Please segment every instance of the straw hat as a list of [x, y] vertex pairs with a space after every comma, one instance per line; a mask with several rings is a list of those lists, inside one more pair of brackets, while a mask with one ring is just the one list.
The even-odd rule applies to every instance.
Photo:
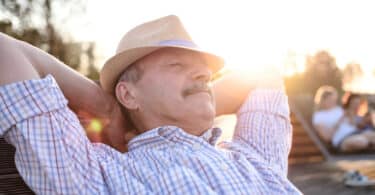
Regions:
[[130, 65], [136, 61], [157, 50], [165, 47], [180, 48], [202, 53], [207, 60], [208, 64], [214, 72], [218, 71], [224, 64], [223, 59], [213, 54], [204, 51], [198, 48], [189, 35], [183, 26], [183, 25], [177, 16], [170, 15], [139, 25], [124, 35], [117, 48], [116, 54], [107, 61], [100, 72], [100, 79], [101, 85], [105, 91], [113, 94], [116, 82], [123, 71]]

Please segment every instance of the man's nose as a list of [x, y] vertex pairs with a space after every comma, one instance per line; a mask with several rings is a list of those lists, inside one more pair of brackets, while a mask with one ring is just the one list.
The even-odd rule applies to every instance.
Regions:
[[211, 80], [212, 72], [207, 65], [199, 65], [201, 66], [196, 66], [193, 72], [193, 79], [197, 81], [208, 82]]

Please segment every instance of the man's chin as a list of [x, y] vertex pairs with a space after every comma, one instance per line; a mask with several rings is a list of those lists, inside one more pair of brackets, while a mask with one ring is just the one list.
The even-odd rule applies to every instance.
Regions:
[[203, 123], [212, 124], [207, 126], [211, 126], [207, 128], [211, 128], [212, 125], [215, 117], [215, 112], [212, 111], [208, 112], [209, 111], [202, 113], [198, 113], [196, 118], [197, 122], [200, 121]]

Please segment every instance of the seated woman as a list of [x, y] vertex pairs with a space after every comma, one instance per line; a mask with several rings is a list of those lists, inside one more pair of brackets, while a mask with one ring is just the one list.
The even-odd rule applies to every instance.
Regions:
[[314, 99], [315, 105], [315, 111], [313, 115], [312, 122], [314, 127], [321, 138], [327, 143], [331, 143], [332, 138], [336, 131], [340, 125], [344, 118], [344, 112], [342, 108], [337, 104], [338, 96], [336, 89], [330, 86], [323, 86], [318, 89]]
[[351, 152], [363, 150], [375, 146], [375, 132], [369, 128], [371, 124], [370, 123], [369, 116], [365, 117], [361, 117], [360, 111], [361, 104], [365, 103], [359, 95], [355, 94], [348, 94], [343, 102], [343, 109], [337, 105], [337, 101], [338, 97], [336, 89], [330, 86], [323, 86], [318, 89], [314, 100], [315, 104], [315, 111], [313, 115], [313, 125], [319, 135], [326, 143], [331, 143], [337, 150], [345, 152]]
[[360, 95], [356, 94], [348, 94], [348, 96], [344, 99], [343, 103], [343, 107], [345, 111], [344, 118], [340, 124], [332, 139], [332, 143], [334, 147], [341, 151], [346, 152], [351, 152], [363, 150], [373, 148], [375, 144], [375, 132], [371, 128], [371, 121], [368, 116], [361, 114], [361, 106], [365, 105], [366, 101], [364, 101]]

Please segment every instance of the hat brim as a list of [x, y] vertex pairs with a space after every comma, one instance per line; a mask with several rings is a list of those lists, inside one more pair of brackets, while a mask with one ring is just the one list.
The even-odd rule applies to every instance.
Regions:
[[140, 47], [126, 50], [122, 52], [117, 54], [108, 60], [104, 65], [100, 73], [100, 82], [103, 89], [110, 94], [114, 94], [114, 88], [117, 81], [119, 77], [125, 69], [133, 63], [157, 50], [164, 48], [174, 48], [185, 49], [187, 50], [201, 53], [206, 59], [209, 66], [213, 73], [215, 73], [221, 69], [224, 65], [224, 60], [220, 57], [211, 53], [195, 48], [186, 47], [180, 46], [148, 46], [146, 47]]

